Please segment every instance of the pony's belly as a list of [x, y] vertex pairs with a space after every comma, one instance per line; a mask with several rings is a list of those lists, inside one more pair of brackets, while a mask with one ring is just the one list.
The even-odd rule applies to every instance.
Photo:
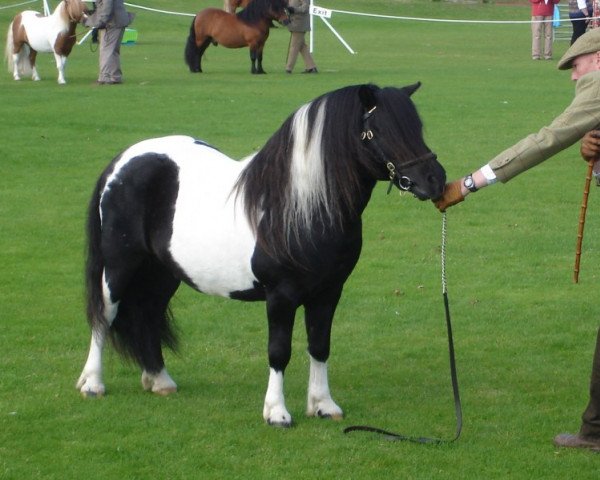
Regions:
[[180, 238], [175, 238], [171, 248], [171, 254], [196, 289], [206, 294], [229, 297], [235, 292], [243, 292], [253, 290], [256, 286], [257, 281], [251, 270], [250, 259], [253, 251], [236, 242], [224, 242], [219, 245], [205, 242], [190, 243], [189, 236], [182, 243]]
[[252, 272], [251, 261], [255, 246], [255, 240], [242, 211], [236, 211], [230, 202], [221, 203], [198, 198], [203, 195], [191, 195], [197, 198], [182, 198], [180, 190], [173, 226], [173, 234], [170, 245], [170, 254], [198, 290], [208, 294], [229, 297], [232, 292], [249, 290], [253, 288], [257, 280]]

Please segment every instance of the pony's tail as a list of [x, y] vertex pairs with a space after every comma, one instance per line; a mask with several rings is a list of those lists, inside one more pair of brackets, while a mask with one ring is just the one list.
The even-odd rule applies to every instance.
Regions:
[[103, 174], [98, 180], [89, 205], [87, 224], [86, 290], [87, 316], [92, 331], [101, 331], [106, 333], [119, 353], [133, 360], [148, 372], [159, 372], [164, 366], [163, 358], [157, 346], [164, 345], [174, 350], [177, 350], [177, 338], [168, 304], [171, 297], [177, 289], [179, 283], [159, 261], [147, 258], [140, 262], [134, 260], [128, 266], [124, 260], [122, 267], [132, 277], [129, 286], [122, 291], [114, 318], [106, 319], [103, 279], [106, 266], [101, 246], [102, 240], [102, 225], [100, 213], [100, 204], [101, 194], [106, 184], [107, 175]]
[[8, 70], [12, 75], [14, 67], [13, 54], [14, 43], [13, 38], [13, 22], [11, 22], [8, 29], [6, 41], [5, 52], [5, 59], [7, 64]]
[[102, 278], [104, 267], [101, 251], [101, 229], [100, 206], [100, 193], [103, 182], [103, 177], [97, 183], [90, 202], [88, 210], [87, 228], [87, 253], [85, 277], [86, 279], [86, 291], [87, 317], [90, 327], [94, 330], [104, 328], [108, 328], [108, 324], [104, 314], [104, 304], [102, 282]]
[[[13, 22], [11, 22], [8, 29], [5, 50], [5, 58], [8, 70], [12, 75], [14, 72], [14, 60], [13, 53], [14, 49], [13, 26]], [[29, 61], [30, 47], [26, 44], [24, 44], [19, 55], [18, 64], [18, 72], [22, 75], [31, 75], [33, 71]]]
[[195, 26], [194, 28], [195, 19], [194, 19], [191, 26], [185, 49], [185, 53], [184, 55], [185, 61], [189, 68], [191, 73], [195, 73], [200, 71], [200, 62], [199, 58], [200, 52], [199, 48], [197, 46], [196, 41]]

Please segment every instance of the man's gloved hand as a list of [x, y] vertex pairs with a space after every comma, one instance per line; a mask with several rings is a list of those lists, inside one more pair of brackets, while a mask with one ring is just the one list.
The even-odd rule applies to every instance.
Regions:
[[435, 205], [440, 212], [444, 212], [447, 208], [463, 201], [465, 197], [462, 192], [463, 179], [459, 179], [447, 184], [441, 197], [433, 201]]

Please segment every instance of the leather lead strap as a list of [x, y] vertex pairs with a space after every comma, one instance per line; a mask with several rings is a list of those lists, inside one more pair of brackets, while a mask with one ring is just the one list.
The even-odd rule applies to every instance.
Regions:
[[442, 292], [447, 330], [450, 370], [454, 401], [456, 421], [456, 430], [453, 439], [442, 439], [426, 437], [421, 437], [409, 436], [375, 427], [361, 425], [346, 427], [343, 432], [346, 434], [353, 431], [362, 431], [375, 433], [383, 435], [386, 439], [394, 441], [406, 441], [423, 444], [437, 444], [450, 443], [456, 441], [460, 436], [462, 429], [462, 409], [459, 390], [455, 358], [455, 354], [447, 288], [445, 267], [446, 253], [446, 214], [444, 211], [442, 219], [442, 237], [441, 260]]

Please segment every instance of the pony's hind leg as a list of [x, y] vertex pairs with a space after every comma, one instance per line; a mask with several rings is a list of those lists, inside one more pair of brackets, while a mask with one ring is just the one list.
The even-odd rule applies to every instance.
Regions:
[[12, 55], [13, 77], [14, 80], [17, 81], [21, 80], [21, 78], [19, 70], [19, 65], [20, 55], [19, 53], [15, 53], [13, 54]]
[[177, 391], [177, 385], [171, 378], [166, 369], [162, 352], [162, 344], [174, 348], [176, 343], [175, 336], [170, 328], [169, 302], [180, 283], [158, 260], [148, 257], [140, 266], [131, 280], [119, 304], [119, 309], [112, 328], [117, 345], [122, 352], [132, 357], [142, 368], [142, 385], [144, 389], [160, 395], [165, 395]]
[[198, 69], [197, 72], [202, 72], [202, 66], [201, 68], [202, 58], [207, 48], [211, 45], [212, 41], [211, 37], [204, 39], [204, 43], [203, 41], [198, 48], [198, 55], [197, 57], [198, 61], [197, 65]]
[[29, 54], [29, 63], [31, 67], [32, 80], [36, 81], [40, 81], [41, 79], [37, 71], [36, 64], [36, 62], [37, 52], [34, 50], [32, 48]]
[[103, 281], [103, 295], [104, 299], [103, 311], [104, 321], [94, 322], [98, 326], [93, 328], [90, 347], [87, 359], [82, 372], [76, 384], [76, 387], [84, 397], [102, 397], [105, 393], [105, 388], [102, 378], [102, 351], [108, 331], [117, 313], [118, 304], [110, 301], [110, 296], [107, 285]]

